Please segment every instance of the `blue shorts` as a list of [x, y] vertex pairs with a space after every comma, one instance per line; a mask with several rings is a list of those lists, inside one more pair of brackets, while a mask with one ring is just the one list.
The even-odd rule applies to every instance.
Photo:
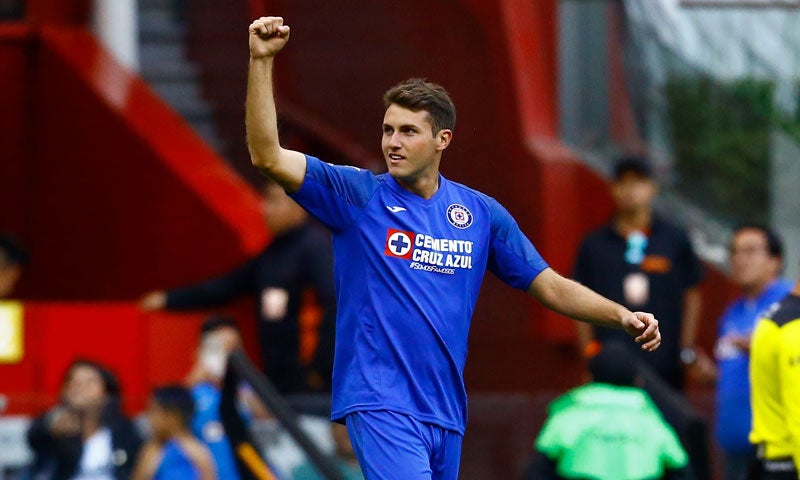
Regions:
[[408, 415], [382, 410], [380, 411], [361, 411], [350, 414], [346, 418], [348, 432], [361, 468], [367, 480], [457, 480], [460, 463], [462, 436], [457, 432], [445, 429], [439, 426], [419, 421]]

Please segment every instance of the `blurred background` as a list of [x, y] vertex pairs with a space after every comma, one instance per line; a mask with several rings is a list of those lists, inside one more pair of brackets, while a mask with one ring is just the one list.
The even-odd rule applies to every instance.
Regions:
[[[245, 0], [0, 0], [0, 231], [15, 236], [30, 255], [11, 300], [3, 302], [0, 329], [0, 469], [11, 475], [32, 459], [24, 438], [28, 420], [56, 401], [61, 375], [75, 357], [99, 358], [121, 378], [126, 413], [140, 415], [153, 386], [180, 381], [191, 366], [204, 313], [143, 312], [136, 303], [145, 292], [182, 285], [222, 273], [260, 251], [273, 237], [261, 218], [258, 174], [251, 166], [244, 139], [244, 102], [247, 61], [247, 26], [253, 17], [279, 13], [292, 28], [292, 40], [275, 65], [281, 136], [286, 145], [332, 162], [382, 170], [379, 141], [383, 91], [403, 79], [419, 75], [446, 86], [458, 107], [457, 135], [442, 164], [443, 175], [495, 197], [510, 211], [555, 270], [570, 274], [581, 237], [610, 219], [614, 206], [607, 185], [614, 160], [623, 155], [649, 156], [661, 187], [655, 211], [686, 230], [706, 268], [698, 346], [713, 351], [719, 316], [738, 291], [728, 279], [728, 245], [733, 227], [742, 222], [768, 223], [786, 242], [785, 277], [797, 278], [800, 251], [800, 1], [587, 0], [289, 1]], [[464, 441], [462, 479], [513, 478], [526, 463], [549, 400], [586, 379], [573, 323], [533, 303], [488, 276], [474, 316], [465, 375], [470, 396], [470, 421]], [[248, 354], [258, 357], [251, 303], [245, 299], [225, 310], [239, 321]], [[689, 384], [685, 393], [692, 408], [712, 419], [714, 386]], [[268, 424], [259, 433], [265, 452], [287, 440], [279, 425]], [[709, 437], [712, 463], [719, 472], [718, 449]]]

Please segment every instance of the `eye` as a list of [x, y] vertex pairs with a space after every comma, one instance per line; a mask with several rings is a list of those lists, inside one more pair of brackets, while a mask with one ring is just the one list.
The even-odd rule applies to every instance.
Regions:
[[392, 127], [388, 126], [384, 126], [383, 129], [383, 133], [386, 135], [390, 135], [394, 132], [393, 131]]

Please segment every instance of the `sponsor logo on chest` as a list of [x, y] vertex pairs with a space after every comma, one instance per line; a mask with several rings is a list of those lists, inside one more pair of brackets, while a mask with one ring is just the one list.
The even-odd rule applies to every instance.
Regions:
[[473, 242], [469, 240], [464, 240], [433, 237], [425, 234], [388, 228], [387, 232], [384, 252], [386, 256], [410, 261], [409, 267], [413, 269], [453, 275], [458, 269], [472, 269]]
[[[473, 268], [473, 250], [474, 242], [470, 240], [457, 239], [392, 228], [388, 228], [385, 240], [384, 251], [385, 256], [409, 261], [409, 268], [419, 270], [443, 274], [453, 275], [458, 270], [469, 270]], [[449, 224], [460, 230], [466, 229], [472, 225], [473, 216], [468, 208], [460, 204], [451, 204], [447, 209], [445, 215]], [[391, 213], [405, 212], [406, 208], [398, 206], [386, 206]]]

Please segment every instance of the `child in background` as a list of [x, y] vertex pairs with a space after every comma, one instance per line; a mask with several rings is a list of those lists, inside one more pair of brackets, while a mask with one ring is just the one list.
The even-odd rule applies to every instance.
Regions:
[[217, 478], [215, 466], [208, 448], [191, 434], [191, 423], [194, 412], [194, 403], [190, 392], [182, 386], [165, 386], [157, 389], [153, 394], [148, 412], [148, 417], [152, 431], [152, 438], [143, 448], [138, 460], [133, 476], [133, 480], [213, 480]]

